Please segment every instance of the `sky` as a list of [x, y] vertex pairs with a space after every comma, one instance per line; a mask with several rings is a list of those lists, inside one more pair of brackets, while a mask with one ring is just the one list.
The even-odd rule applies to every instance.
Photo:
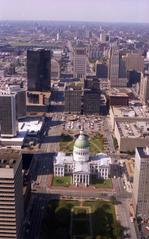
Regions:
[[80, 21], [87, 21], [120, 22], [149, 22], [149, 0], [0, 0], [0, 20], [45, 20]]

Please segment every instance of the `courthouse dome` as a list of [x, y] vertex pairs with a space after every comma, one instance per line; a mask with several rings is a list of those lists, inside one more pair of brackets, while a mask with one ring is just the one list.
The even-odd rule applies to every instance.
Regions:
[[83, 131], [80, 131], [80, 134], [76, 140], [74, 145], [75, 147], [80, 149], [84, 149], [89, 147], [89, 143], [88, 138], [84, 133]]

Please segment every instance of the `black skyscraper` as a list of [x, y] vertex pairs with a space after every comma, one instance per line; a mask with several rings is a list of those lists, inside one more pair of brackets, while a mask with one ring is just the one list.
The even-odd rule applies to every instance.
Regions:
[[51, 62], [51, 54], [50, 50], [38, 49], [34, 50], [31, 50], [27, 51], [27, 68], [28, 86], [28, 91], [46, 91], [50, 90], [50, 80]]

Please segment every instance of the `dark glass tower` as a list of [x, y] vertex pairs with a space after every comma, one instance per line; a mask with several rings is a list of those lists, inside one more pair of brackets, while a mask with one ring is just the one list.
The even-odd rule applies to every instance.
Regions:
[[34, 50], [28, 50], [27, 53], [27, 69], [28, 87], [28, 91], [49, 91], [50, 89], [50, 85], [51, 61], [51, 54], [50, 50], [38, 49]]

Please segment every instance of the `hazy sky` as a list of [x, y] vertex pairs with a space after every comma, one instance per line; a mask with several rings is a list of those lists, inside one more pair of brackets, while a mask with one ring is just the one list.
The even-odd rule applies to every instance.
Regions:
[[149, 22], [149, 0], [0, 0], [0, 20], [72, 20], [95, 21], [130, 22]]

